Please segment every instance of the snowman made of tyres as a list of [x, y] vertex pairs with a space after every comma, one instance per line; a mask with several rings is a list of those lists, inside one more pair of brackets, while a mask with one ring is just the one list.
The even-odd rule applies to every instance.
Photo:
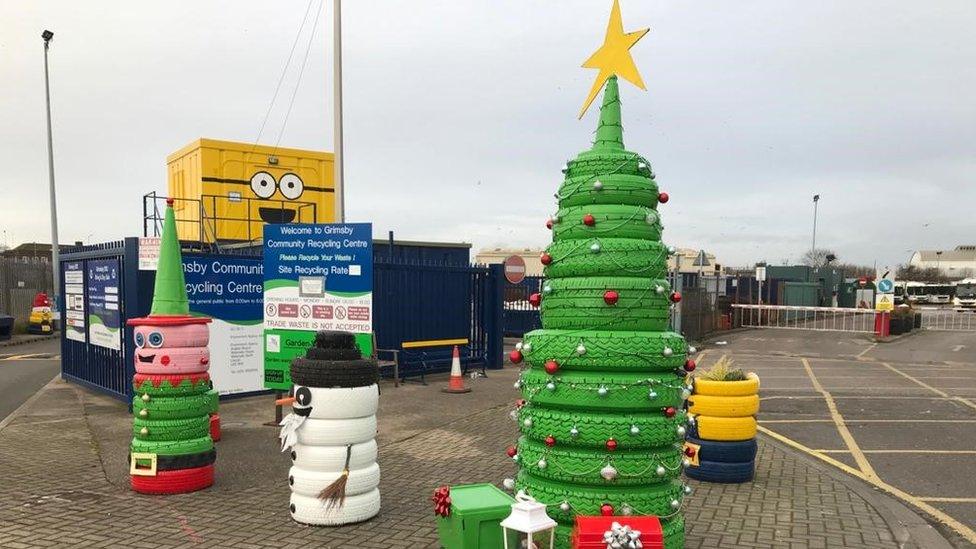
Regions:
[[281, 423], [282, 451], [289, 451], [294, 464], [289, 472], [290, 498], [289, 509], [293, 519], [301, 523], [317, 525], [338, 525], [365, 521], [379, 513], [380, 507], [380, 470], [377, 463], [376, 416], [379, 395], [377, 366], [375, 361], [362, 358], [352, 333], [327, 331], [317, 333], [315, 345], [308, 350], [305, 357], [295, 359], [289, 368], [294, 389], [292, 412]]

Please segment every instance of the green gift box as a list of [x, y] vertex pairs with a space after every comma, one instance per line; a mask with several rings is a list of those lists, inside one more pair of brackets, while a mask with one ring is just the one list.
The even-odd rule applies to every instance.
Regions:
[[[511, 513], [511, 506], [515, 502], [513, 498], [492, 484], [479, 484], [456, 486], [450, 488], [451, 507], [449, 517], [438, 517], [438, 531], [442, 547], [446, 549], [498, 549], [504, 546], [500, 522]], [[509, 547], [518, 547], [517, 533], [509, 531]]]

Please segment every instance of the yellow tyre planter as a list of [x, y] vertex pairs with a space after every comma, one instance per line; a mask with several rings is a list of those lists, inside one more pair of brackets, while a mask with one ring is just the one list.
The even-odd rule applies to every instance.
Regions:
[[754, 438], [757, 432], [757, 420], [753, 417], [719, 417], [703, 415], [695, 418], [699, 438], [704, 440], [721, 441], [742, 441]]
[[[759, 410], [760, 400], [757, 394], [745, 396], [712, 396], [701, 394], [694, 394], [688, 400], [690, 406], [689, 410], [691, 414], [727, 418], [736, 418], [756, 415]], [[736, 382], [724, 382], [728, 383], [738, 383]]]
[[759, 386], [759, 378], [751, 372], [748, 379], [741, 381], [717, 381], [695, 378], [694, 383], [694, 390], [697, 395], [701, 395], [721, 397], [747, 396], [758, 394]]

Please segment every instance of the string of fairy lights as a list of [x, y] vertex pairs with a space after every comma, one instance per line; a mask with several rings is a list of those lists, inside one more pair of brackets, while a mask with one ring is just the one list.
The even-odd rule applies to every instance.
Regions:
[[[655, 268], [660, 268], [656, 264], [664, 259], [667, 255], [672, 255], [677, 251], [673, 248], [667, 248], [663, 252], [658, 252], [657, 256], [652, 258], [648, 256], [647, 264], [642, 268], [632, 268], [622, 263], [616, 258], [614, 253], [607, 251], [606, 256], [618, 269], [630, 273], [642, 273]], [[589, 252], [593, 254], [598, 254], [604, 251], [604, 245], [599, 239], [595, 238], [591, 240], [578, 239], [573, 240], [575, 246], [559, 258], [552, 258], [551, 264], [558, 263], [580, 254], [576, 253], [582, 248], [588, 245]], [[638, 251], [642, 253], [650, 254], [650, 251]]]
[[[640, 359], [645, 365], [657, 360], [616, 346], [602, 339], [590, 340], [581, 336], [576, 348], [559, 356], [550, 356], [549, 349], [560, 345], [543, 343], [534, 353], [531, 341], [519, 342], [509, 357], [514, 364], [521, 364], [525, 357], [539, 353], [546, 358], [542, 368], [548, 376], [543, 383], [525, 377], [530, 367], [524, 364], [515, 385], [530, 402], [543, 391], [551, 393], [564, 389], [595, 392], [598, 397], [605, 398], [613, 391], [628, 391], [638, 388], [647, 390], [647, 397], [652, 401], [660, 397], [659, 391], [667, 391], [680, 395], [684, 407], [693, 387], [683, 377], [695, 368], [694, 360], [687, 358], [683, 371], [675, 367], [675, 382], [649, 377], [628, 382], [610, 381], [565, 381], [559, 376], [560, 362], [566, 363], [591, 351], [604, 355]], [[560, 462], [565, 455], [554, 448], [558, 443], [553, 434], [545, 436], [541, 456], [533, 463], [524, 463], [516, 447], [509, 447], [508, 453], [512, 460], [537, 473], [551, 469], [560, 474], [578, 478], [599, 475], [605, 482], [646, 477], [652, 472], [659, 478], [676, 475], [691, 463], [688, 457], [682, 457], [675, 465], [656, 455], [640, 470], [621, 470], [621, 462], [614, 454], [618, 444], [612, 436], [605, 442], [607, 453], [595, 465], [581, 469], [575, 469]], [[601, 192], [606, 188], [600, 178], [616, 174], [636, 161], [638, 174], [654, 179], [648, 160], [636, 153], [632, 153], [610, 170], [575, 180], [570, 175], [573, 163], [568, 161], [563, 170], [567, 180], [553, 196], [560, 201], [589, 187], [594, 191]], [[662, 232], [660, 217], [655, 208], [636, 206], [630, 215], [600, 214], [603, 220], [598, 224], [595, 216], [588, 213], [581, 220], [587, 231], [601, 234], [619, 230], [643, 216], [645, 222]], [[604, 252], [604, 245], [598, 237], [574, 239], [576, 244], [556, 257], [544, 252], [539, 260], [546, 266], [565, 261], [578, 255], [584, 249], [593, 254]], [[692, 492], [691, 486], [682, 484], [680, 496], [670, 499], [671, 514], [661, 514], [658, 509], [643, 509], [626, 501], [620, 503], [620, 514], [657, 515], [665, 520], [681, 513], [684, 497]], [[670, 246], [653, 257], [648, 249], [647, 263], [635, 268], [620, 262], [612, 252], [605, 256], [621, 271], [634, 274], [654, 269], [661, 260], [677, 252]], [[617, 311], [623, 315], [639, 306], [649, 291], [662, 294], [670, 290], [670, 284], [655, 281], [653, 286], [645, 288], [636, 296], [626, 296], [633, 305], [617, 307]], [[694, 417], [683, 413], [681, 418], [673, 405], [660, 408], [664, 418], [676, 418], [675, 436], [682, 437], [686, 434], [685, 423], [694, 424]], [[563, 338], [614, 326], [616, 318], [592, 324], [582, 329], [565, 331], [559, 335]], [[572, 228], [556, 229], [555, 225], [563, 223], [564, 208], [551, 216], [546, 224], [557, 235], [569, 232]], [[542, 289], [543, 297], [536, 294], [529, 300], [537, 308], [545, 297], [566, 289], [557, 289], [547, 282]], [[546, 502], [538, 500], [549, 507], [556, 506], [563, 513], [572, 514], [574, 507], [568, 500]], [[609, 306], [616, 306], [620, 297], [616, 290], [605, 287], [604, 300]], [[533, 407], [520, 400], [511, 414], [517, 421], [520, 409], [530, 412]], [[676, 353], [670, 342], [661, 349], [660, 357], [669, 358]], [[615, 510], [609, 502], [600, 506], [600, 514], [613, 515]], [[639, 422], [632, 418], [629, 433], [636, 436], [640, 433]], [[570, 437], [575, 440], [580, 434], [577, 419], [569, 430]], [[670, 311], [682, 296], [675, 291], [671, 296]], [[522, 425], [531, 428], [534, 422], [530, 414], [522, 419]], [[513, 489], [516, 481], [510, 478], [503, 481], [506, 488]], [[668, 202], [668, 194], [661, 192], [657, 198], [660, 203]], [[695, 347], [687, 347], [688, 355], [696, 352]], [[617, 193], [630, 191], [624, 189], [613, 189]]]

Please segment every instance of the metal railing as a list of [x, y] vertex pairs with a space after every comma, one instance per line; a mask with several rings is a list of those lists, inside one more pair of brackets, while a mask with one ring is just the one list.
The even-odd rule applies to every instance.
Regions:
[[792, 306], [745, 304], [733, 304], [734, 326], [763, 328], [812, 330], [819, 331], [836, 331], [856, 333], [873, 333], [875, 329], [875, 311], [871, 309], [837, 308], [831, 307]]
[[942, 331], [976, 331], [976, 311], [972, 310], [946, 309], [931, 310], [923, 309], [918, 311], [921, 315], [921, 328], [929, 330]]

